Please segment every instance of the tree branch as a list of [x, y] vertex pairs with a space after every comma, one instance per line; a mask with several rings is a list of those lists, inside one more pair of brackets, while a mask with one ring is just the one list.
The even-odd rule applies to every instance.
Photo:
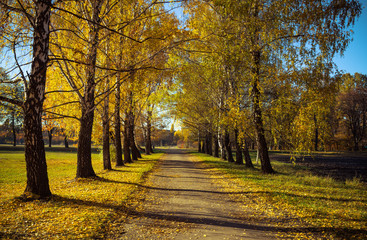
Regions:
[[20, 107], [23, 107], [23, 102], [18, 100], [12, 99], [4, 96], [0, 96], [0, 101], [6, 102], [16, 105]]

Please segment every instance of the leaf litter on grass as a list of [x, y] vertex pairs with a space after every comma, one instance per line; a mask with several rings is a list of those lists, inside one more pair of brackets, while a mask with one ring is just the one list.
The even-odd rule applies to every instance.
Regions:
[[278, 237], [296, 239], [365, 239], [367, 235], [366, 229], [367, 218], [366, 220], [367, 199], [365, 187], [354, 188], [327, 178], [312, 176], [305, 170], [302, 174], [300, 170], [295, 171], [293, 166], [282, 163], [273, 163], [280, 172], [285, 172], [285, 174], [265, 175], [261, 174], [259, 170], [250, 170], [243, 167], [230, 164], [222, 160], [202, 154], [195, 154], [193, 158], [197, 163], [203, 165], [203, 169], [210, 167], [208, 173], [212, 175], [213, 180], [219, 183], [223, 188], [225, 192], [229, 192], [232, 199], [242, 204], [244, 213], [243, 220], [260, 223], [279, 228]]
[[[95, 171], [100, 178], [71, 180], [71, 177], [75, 174], [73, 168], [64, 167], [65, 170], [58, 171], [59, 162], [63, 162], [62, 166], [69, 165], [75, 165], [69, 154], [65, 159], [61, 154], [59, 158], [55, 157], [48, 161], [49, 169], [49, 176], [53, 197], [48, 201], [40, 201], [24, 202], [14, 198], [24, 190], [24, 183], [19, 185], [13, 192], [7, 191], [14, 196], [1, 196], [0, 201], [0, 209], [1, 213], [0, 224], [0, 238], [5, 239], [100, 239], [104, 238], [106, 229], [111, 219], [118, 218], [123, 212], [123, 205], [135, 190], [144, 179], [145, 174], [151, 170], [162, 154], [156, 154], [145, 156], [141, 159], [127, 166], [121, 171], [117, 170], [113, 171], [106, 171], [102, 169], [103, 164], [101, 160], [97, 158], [93, 162]], [[6, 187], [13, 184], [11, 180], [10, 182], [1, 183], [1, 188]], [[17, 173], [18, 169], [13, 171]]]

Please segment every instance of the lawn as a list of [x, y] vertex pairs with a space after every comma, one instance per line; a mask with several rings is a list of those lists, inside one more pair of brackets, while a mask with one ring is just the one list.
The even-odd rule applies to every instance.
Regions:
[[95, 179], [85, 179], [75, 180], [76, 168], [76, 152], [46, 151], [50, 187], [53, 194], [51, 201], [43, 201], [23, 202], [15, 198], [22, 194], [25, 188], [26, 180], [24, 153], [21, 149], [12, 150], [6, 149], [0, 149], [0, 187], [1, 191], [0, 200], [0, 239], [88, 239], [103, 238], [109, 223], [123, 212], [127, 202], [132, 201], [131, 197], [137, 187], [144, 181], [144, 177], [151, 170], [161, 157], [163, 153], [159, 153], [147, 156], [143, 155], [142, 159], [126, 166], [117, 168], [111, 171], [103, 170], [101, 153], [95, 152], [92, 156], [94, 169], [99, 178]]
[[[224, 187], [225, 191], [229, 191], [234, 201], [243, 202], [244, 211], [248, 212], [247, 220], [260, 223], [264, 221], [273, 226], [277, 226], [279, 237], [302, 239], [310, 238], [329, 239], [367, 239], [367, 186], [357, 178], [344, 181], [337, 181], [330, 177], [321, 177], [315, 175], [305, 167], [288, 163], [273, 161], [272, 164], [277, 173], [272, 175], [265, 175], [260, 172], [260, 166], [255, 164], [255, 170], [246, 169], [242, 166], [231, 164], [223, 160], [199, 153], [191, 153], [206, 166], [214, 179]], [[252, 154], [252, 159], [257, 158]]]

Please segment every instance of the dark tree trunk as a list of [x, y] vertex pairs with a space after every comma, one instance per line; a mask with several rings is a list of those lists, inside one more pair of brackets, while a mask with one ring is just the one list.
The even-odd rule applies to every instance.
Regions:
[[150, 105], [148, 105], [147, 118], [147, 128], [146, 132], [145, 149], [145, 153], [149, 155], [150, 154], [152, 153], [152, 149], [151, 136], [151, 122], [152, 112], [150, 109], [149, 111]]
[[129, 112], [128, 117], [128, 137], [129, 144], [132, 156], [132, 160], [138, 160], [140, 153], [135, 144], [134, 127], [134, 116], [133, 112]]
[[236, 154], [236, 162], [234, 163], [241, 165], [243, 164], [243, 161], [242, 150], [239, 142], [238, 129], [236, 129], [234, 130], [235, 134], [235, 138]]
[[67, 135], [65, 135], [64, 138], [64, 142], [65, 148], [69, 148], [68, 140], [67, 139]]
[[314, 145], [315, 143], [314, 147], [315, 151], [318, 151], [318, 141], [319, 143], [318, 138], [319, 133], [318, 132], [318, 128], [316, 114], [314, 114], [315, 131], [315, 140]]
[[123, 146], [124, 158], [124, 162], [127, 163], [131, 163], [133, 162], [130, 155], [130, 151], [128, 135], [128, 125], [127, 120], [125, 120], [124, 129], [124, 135]]
[[219, 156], [219, 147], [218, 138], [216, 134], [214, 134], [214, 152], [213, 156], [218, 158]]
[[231, 146], [230, 139], [230, 135], [228, 131], [226, 129], [224, 136], [224, 144], [225, 146], [228, 159], [228, 162], [235, 162], [233, 156]]
[[220, 134], [219, 137], [220, 145], [221, 157], [223, 160], [227, 160], [227, 156], [226, 151], [225, 143], [223, 134]]
[[[103, 165], [105, 170], [110, 170], [112, 169], [110, 155], [110, 132], [109, 113], [109, 96], [110, 95], [107, 95], [104, 100], [104, 104], [102, 120], [103, 130], [103, 137], [102, 135], [103, 141]], [[106, 88], [107, 94], [108, 94], [109, 88], [109, 82], [107, 78]]]
[[114, 126], [114, 130], [115, 136], [114, 140], [115, 154], [115, 158], [116, 166], [123, 166], [124, 164], [122, 156], [122, 151], [121, 130], [121, 126], [120, 109], [120, 105], [121, 99], [120, 95], [121, 91], [120, 74], [117, 74], [116, 83], [115, 99]]
[[16, 146], [17, 142], [16, 136], [15, 121], [15, 114], [13, 111], [12, 122], [12, 126], [13, 142], [13, 146]]
[[52, 129], [48, 131], [49, 145], [50, 149], [52, 146], [52, 134], [54, 129], [52, 127]]
[[202, 151], [200, 152], [205, 153], [206, 153], [207, 148], [206, 147], [206, 138], [204, 138], [204, 140], [202, 142]]
[[198, 150], [199, 154], [201, 151], [201, 147], [200, 136], [200, 132], [198, 132]]
[[99, 41], [98, 33], [100, 28], [99, 24], [101, 20], [99, 15], [102, 6], [103, 0], [92, 1], [92, 20], [89, 24], [90, 29], [89, 34], [89, 46], [86, 58], [87, 65], [86, 66], [86, 83], [84, 87], [84, 96], [82, 100], [82, 113], [80, 121], [80, 127], [77, 158], [77, 171], [76, 178], [82, 178], [95, 177], [96, 175], [92, 166], [91, 151], [93, 122], [94, 118], [95, 96], [95, 89], [96, 85], [95, 80], [96, 63], [97, 57], [97, 52]]
[[357, 140], [354, 141], [354, 146], [353, 150], [355, 151], [359, 151], [359, 141]]
[[25, 156], [27, 175], [27, 184], [23, 197], [32, 199], [39, 198], [48, 198], [51, 194], [48, 177], [44, 143], [42, 133], [42, 118], [41, 120], [45, 90], [47, 63], [48, 63], [49, 43], [49, 34], [50, 12], [51, 0], [35, 1], [36, 14], [34, 26], [33, 59], [29, 81], [28, 88], [26, 92], [26, 100], [24, 104], [24, 122], [25, 144]]
[[93, 169], [92, 164], [91, 154], [91, 150], [92, 140], [91, 142], [94, 115], [94, 111], [89, 111], [82, 107], [82, 118], [80, 122], [81, 123], [80, 127], [77, 153], [77, 171], [76, 178], [84, 178], [95, 177], [96, 175]]
[[211, 155], [213, 154], [212, 141], [212, 136], [211, 132], [208, 132], [205, 139], [205, 153]]
[[243, 152], [245, 160], [245, 166], [248, 168], [254, 168], [250, 155], [247, 143], [245, 140], [243, 148]]
[[265, 137], [262, 117], [262, 113], [260, 99], [261, 93], [259, 88], [260, 76], [260, 60], [261, 56], [260, 51], [253, 51], [252, 55], [254, 66], [252, 69], [252, 73], [254, 77], [252, 84], [252, 97], [254, 112], [254, 121], [256, 133], [256, 138], [260, 159], [262, 172], [267, 174], [274, 173], [274, 171], [271, 165], [268, 153], [267, 145]]

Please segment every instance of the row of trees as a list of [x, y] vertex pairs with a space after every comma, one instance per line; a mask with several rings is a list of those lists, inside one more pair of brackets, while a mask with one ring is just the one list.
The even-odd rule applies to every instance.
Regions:
[[[23, 111], [25, 139], [25, 154], [27, 169], [27, 185], [24, 197], [43, 198], [51, 196], [49, 187], [42, 130], [42, 121], [63, 130], [68, 138], [75, 138], [78, 143], [76, 178], [95, 177], [91, 157], [91, 142], [100, 142], [103, 146], [104, 168], [111, 169], [109, 150], [111, 138], [116, 150], [116, 166], [138, 159], [140, 153], [136, 144], [136, 126], [141, 125], [146, 139], [145, 151], [149, 154], [152, 150], [151, 137], [152, 120], [158, 108], [157, 103], [170, 92], [175, 94], [167, 100], [175, 102], [175, 113], [201, 139], [205, 138], [205, 146], [199, 148], [215, 155], [221, 154], [233, 162], [229, 134], [234, 131], [236, 151], [248, 151], [249, 138], [256, 141], [263, 172], [273, 173], [268, 154], [269, 131], [275, 145], [286, 147], [305, 147], [310, 141], [304, 138], [310, 131], [315, 132], [323, 139], [325, 119], [332, 113], [325, 106], [332, 106], [332, 98], [325, 98], [334, 94], [339, 85], [331, 61], [335, 54], [344, 50], [350, 40], [349, 28], [361, 11], [361, 4], [355, 0], [330, 1], [268, 0], [244, 1], [208, 1], [190, 0], [184, 1], [188, 18], [185, 26], [181, 26], [165, 1], [151, 0], [98, 0], [92, 1], [36, 0], [2, 0], [0, 4], [0, 47], [5, 57], [10, 59], [5, 70], [12, 78], [1, 81], [0, 101], [17, 106]], [[24, 88], [24, 97], [20, 98], [10, 94], [5, 87], [18, 84]], [[310, 118], [317, 128], [307, 128]], [[294, 133], [299, 134], [300, 138], [294, 137]]]
[[[249, 145], [255, 141], [263, 173], [274, 173], [268, 154], [268, 148], [287, 149], [306, 151], [324, 149], [333, 144], [331, 141], [338, 131], [347, 132], [337, 126], [343, 122], [353, 125], [357, 130], [351, 129], [355, 150], [366, 132], [365, 89], [361, 85], [366, 84], [366, 75], [342, 75], [336, 72], [332, 60], [335, 54], [343, 52], [350, 41], [350, 27], [361, 12], [361, 5], [356, 1], [294, 1], [290, 0], [272, 1], [217, 1], [191, 1], [188, 11], [188, 27], [193, 37], [201, 40], [181, 47], [182, 52], [177, 59], [182, 70], [176, 75], [181, 89], [176, 94], [176, 114], [180, 116], [185, 125], [199, 141], [199, 150], [227, 159], [231, 162], [243, 163], [242, 152], [247, 166], [252, 167], [248, 152]], [[236, 161], [232, 156], [232, 145], [236, 148]], [[352, 109], [352, 105], [349, 101], [353, 102], [357, 109]], [[352, 120], [350, 115], [361, 120]], [[361, 99], [357, 100], [353, 95], [358, 95]], [[354, 112], [348, 115], [349, 110]]]
[[[92, 141], [102, 140], [105, 169], [111, 169], [109, 141], [113, 138], [116, 151], [116, 165], [120, 166], [141, 156], [135, 142], [135, 126], [138, 122], [137, 116], [144, 127], [146, 139], [146, 153], [152, 152], [151, 135], [152, 118], [155, 114], [158, 95], [157, 90], [169, 86], [170, 73], [168, 62], [169, 50], [179, 44], [179, 36], [183, 33], [178, 28], [178, 21], [165, 3], [157, 0], [147, 1], [138, 0], [124, 1], [108, 0], [86, 1], [41, 0], [37, 1], [19, 1], [8, 0], [0, 2], [1, 38], [0, 46], [5, 56], [11, 59], [5, 73], [14, 76], [8, 80], [1, 81], [0, 101], [17, 106], [24, 112], [25, 154], [27, 169], [27, 186], [24, 194], [25, 198], [48, 198], [51, 194], [49, 187], [42, 130], [42, 119], [51, 127], [63, 128], [68, 138], [77, 138], [78, 144], [76, 178], [96, 177], [92, 167], [91, 152]], [[24, 89], [24, 99], [7, 94], [5, 88], [19, 82]], [[31, 58], [31, 67], [27, 64]], [[124, 136], [122, 143], [121, 132]]]

